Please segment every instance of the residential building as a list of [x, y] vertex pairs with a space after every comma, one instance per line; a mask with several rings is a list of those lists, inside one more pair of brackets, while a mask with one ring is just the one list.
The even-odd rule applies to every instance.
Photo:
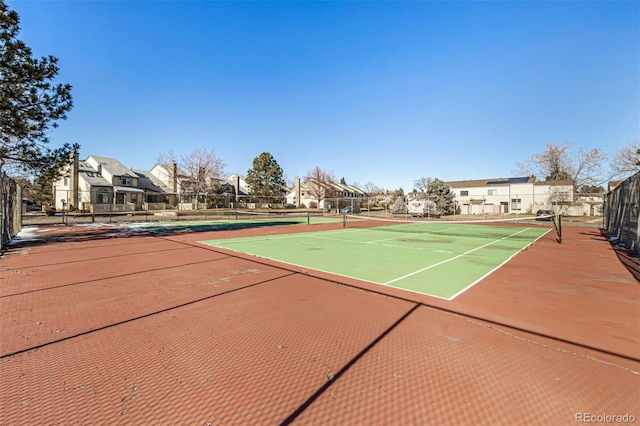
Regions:
[[210, 182], [209, 187], [220, 188], [220, 194], [197, 194], [192, 191], [192, 179], [176, 165], [157, 164], [149, 171], [128, 168], [117, 159], [103, 156], [90, 155], [83, 161], [74, 156], [66, 174], [53, 184], [55, 209], [99, 213], [173, 209], [188, 210], [214, 205], [216, 207], [232, 207], [250, 195], [243, 175], [233, 174], [224, 179], [215, 179], [215, 182]]
[[295, 188], [286, 195], [286, 203], [300, 207], [306, 207], [311, 208], [316, 207], [329, 210], [342, 208], [348, 206], [352, 206], [355, 211], [359, 211], [362, 203], [368, 195], [357, 187], [351, 185], [332, 182], [321, 182], [315, 179], [311, 178], [300, 184], [300, 180], [296, 179]]
[[602, 197], [597, 194], [577, 195], [573, 184], [568, 181], [537, 181], [535, 176], [518, 177], [454, 181], [445, 182], [456, 195], [455, 200], [461, 214], [505, 214], [534, 213], [538, 210], [553, 210], [560, 213], [570, 215], [602, 215]]
[[138, 188], [139, 176], [134, 171], [126, 167], [118, 160], [113, 158], [91, 155], [85, 160], [80, 160], [75, 156], [66, 175], [54, 183], [54, 204], [57, 209], [78, 210], [96, 212], [112, 212], [141, 210], [145, 192], [142, 188]]
[[68, 210], [76, 210], [94, 213], [121, 212], [147, 210], [158, 210], [175, 207], [177, 202], [177, 194], [159, 171], [162, 167], [155, 166], [153, 172], [130, 169], [118, 160], [114, 158], [93, 155], [89, 155], [84, 161], [74, 158], [66, 174], [54, 183], [54, 205], [57, 209]]

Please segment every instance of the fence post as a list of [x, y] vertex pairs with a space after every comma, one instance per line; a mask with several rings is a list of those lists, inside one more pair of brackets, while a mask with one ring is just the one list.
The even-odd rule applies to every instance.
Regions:
[[4, 172], [2, 171], [2, 167], [4, 164], [4, 159], [0, 158], [0, 250], [4, 249], [5, 245], [5, 237], [7, 233], [6, 212], [6, 192], [4, 187], [5, 183], [3, 177]]
[[22, 224], [22, 206], [21, 187], [14, 180], [10, 178], [2, 171], [3, 159], [0, 158], [0, 250], [5, 249], [15, 235], [20, 231]]

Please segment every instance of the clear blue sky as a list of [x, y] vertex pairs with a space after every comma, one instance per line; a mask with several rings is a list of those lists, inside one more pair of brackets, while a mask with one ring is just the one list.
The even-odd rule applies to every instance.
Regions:
[[386, 189], [412, 190], [414, 181], [422, 176], [451, 180], [514, 176], [518, 163], [545, 149], [547, 142], [570, 142], [573, 149], [600, 148], [610, 154], [640, 137], [640, 1], [583, 1], [527, 2], [505, 1], [449, 2], [283, 1], [279, 2], [219, 1], [6, 1], [21, 16], [21, 37], [38, 56], [51, 54], [59, 58], [59, 81], [72, 84], [75, 107], [52, 134], [52, 144], [80, 143], [82, 159], [91, 154], [114, 157], [133, 168], [150, 170], [161, 151], [185, 154], [205, 145], [226, 162], [226, 172], [245, 174], [261, 151], [271, 152], [289, 178], [302, 177], [317, 165], [352, 184], [371, 182]]

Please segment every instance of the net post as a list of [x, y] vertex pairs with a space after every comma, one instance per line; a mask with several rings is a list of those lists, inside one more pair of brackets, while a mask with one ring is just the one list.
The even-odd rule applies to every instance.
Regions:
[[343, 228], [346, 228], [347, 216], [346, 214], [343, 214]]
[[562, 218], [561, 214], [557, 214], [553, 216], [553, 222], [556, 229], [557, 235], [557, 240], [559, 244], [562, 244]]
[[310, 225], [310, 214], [311, 213], [307, 212], [307, 225]]
[[559, 243], [562, 244], [562, 216], [560, 215], [558, 215], [558, 229], [559, 239]]

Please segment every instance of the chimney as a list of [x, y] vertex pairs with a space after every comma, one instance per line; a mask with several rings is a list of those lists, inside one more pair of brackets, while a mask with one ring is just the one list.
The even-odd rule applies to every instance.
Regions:
[[178, 175], [177, 177], [178, 173], [177, 163], [174, 162], [172, 165], [173, 167], [172, 173], [173, 181], [173, 192], [177, 193], [178, 187], [177, 189]]
[[240, 176], [236, 174], [235, 185], [236, 199], [236, 203], [239, 202], [240, 188]]
[[79, 157], [77, 152], [73, 152], [71, 155], [71, 168], [70, 185], [71, 193], [68, 201], [69, 205], [69, 209], [76, 208], [76, 210], [79, 206]]
[[300, 178], [298, 177], [296, 178], [295, 179], [295, 187], [294, 204], [298, 207], [302, 206], [301, 205], [301, 191]]

